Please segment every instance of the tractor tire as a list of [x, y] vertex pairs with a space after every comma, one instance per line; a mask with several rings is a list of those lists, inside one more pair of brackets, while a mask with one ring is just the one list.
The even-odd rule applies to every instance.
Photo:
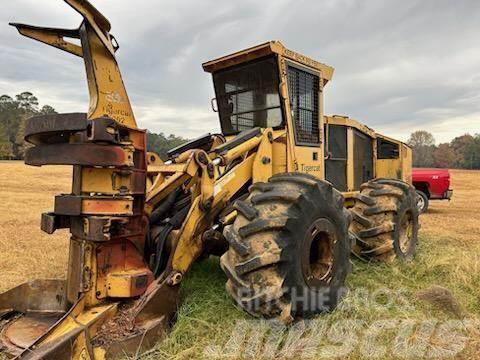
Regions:
[[277, 318], [287, 324], [297, 317], [334, 309], [344, 292], [344, 283], [351, 266], [350, 260], [351, 242], [348, 232], [351, 216], [344, 206], [344, 197], [328, 183], [310, 175], [299, 173], [274, 174], [267, 183], [257, 183], [251, 186], [248, 198], [236, 201], [237, 216], [233, 224], [225, 227], [224, 235], [229, 244], [229, 249], [221, 258], [221, 266], [228, 278], [226, 289], [236, 302], [237, 306], [256, 317]]
[[417, 195], [414, 187], [402, 181], [393, 179], [374, 179], [362, 185], [360, 193], [355, 197], [355, 204], [351, 211], [353, 219], [350, 229], [356, 239], [356, 243], [353, 247], [353, 253], [361, 258], [378, 260], [390, 263], [396, 259], [409, 261], [413, 259], [416, 248], [419, 227], [417, 201]]
[[429, 205], [429, 199], [427, 195], [423, 192], [419, 190], [416, 190], [417, 196], [417, 207], [420, 215], [421, 214], [425, 213], [428, 209]]

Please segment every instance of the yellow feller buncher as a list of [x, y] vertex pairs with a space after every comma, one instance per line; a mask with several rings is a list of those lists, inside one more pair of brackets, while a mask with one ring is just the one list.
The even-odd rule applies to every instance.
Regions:
[[178, 304], [178, 289], [195, 259], [211, 254], [221, 256], [221, 266], [228, 278], [226, 289], [238, 305], [254, 316], [280, 319], [287, 323], [298, 317], [333, 309], [344, 292], [344, 283], [350, 268], [351, 249], [358, 257], [388, 261], [412, 258], [417, 240], [418, 224], [415, 191], [411, 184], [411, 149], [401, 142], [386, 137], [347, 117], [323, 115], [323, 89], [332, 77], [333, 68], [287, 49], [278, 41], [268, 42], [203, 64], [204, 70], [212, 74], [216, 98], [211, 102], [220, 119], [222, 134], [207, 134], [169, 151], [167, 161], [146, 150], [146, 131], [138, 129], [115, 57], [118, 46], [110, 31], [110, 22], [86, 0], [64, 0], [85, 18], [79, 29], [69, 30], [13, 24], [21, 34], [83, 58], [86, 68], [90, 98], [88, 113], [59, 114], [35, 117], [27, 122], [25, 139], [34, 146], [27, 150], [25, 162], [30, 165], [73, 165], [72, 193], [55, 196], [54, 212], [42, 214], [41, 229], [48, 233], [67, 227], [71, 233], [67, 276], [65, 280], [34, 280], [0, 294], [0, 348], [3, 354], [24, 359], [101, 359], [139, 353], [159, 341], [174, 317]]

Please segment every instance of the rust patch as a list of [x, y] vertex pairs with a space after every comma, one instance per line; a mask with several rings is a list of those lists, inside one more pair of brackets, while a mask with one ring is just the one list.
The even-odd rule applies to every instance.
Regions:
[[4, 330], [3, 335], [10, 343], [20, 348], [25, 349], [32, 345], [36, 340], [45, 334], [48, 330], [61, 316], [61, 314], [49, 314], [43, 313], [41, 314], [29, 314], [22, 316], [14, 320], [7, 325]]
[[131, 166], [133, 162], [133, 156], [119, 146], [108, 146], [92, 143], [55, 143], [57, 144], [39, 145], [28, 149], [25, 155], [25, 163], [28, 165], [38, 166], [47, 165], [72, 165], [95, 166], [114, 166], [118, 167], [125, 166]]

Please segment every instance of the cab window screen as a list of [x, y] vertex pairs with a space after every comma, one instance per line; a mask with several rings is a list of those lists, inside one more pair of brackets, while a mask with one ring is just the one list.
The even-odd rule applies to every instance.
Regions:
[[266, 128], [270, 127], [275, 128], [283, 125], [283, 120], [279, 92], [278, 70], [276, 61], [274, 57], [270, 57], [228, 69], [214, 74], [214, 81], [221, 124], [223, 133], [227, 135], [235, 134], [256, 127]]
[[295, 131], [295, 136], [297, 145], [317, 145], [320, 143], [319, 132], [319, 105], [318, 101], [319, 83], [319, 77], [308, 72], [289, 66], [288, 69], [288, 82], [291, 108]]
[[380, 159], [398, 159], [399, 157], [399, 145], [386, 140], [381, 138], [377, 138], [377, 158]]

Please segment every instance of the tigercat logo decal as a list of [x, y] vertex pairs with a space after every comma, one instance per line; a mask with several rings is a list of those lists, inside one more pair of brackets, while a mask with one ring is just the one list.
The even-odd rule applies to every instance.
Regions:
[[309, 165], [301, 164], [301, 171], [304, 172], [318, 172], [322, 170], [321, 166], [317, 165]]

